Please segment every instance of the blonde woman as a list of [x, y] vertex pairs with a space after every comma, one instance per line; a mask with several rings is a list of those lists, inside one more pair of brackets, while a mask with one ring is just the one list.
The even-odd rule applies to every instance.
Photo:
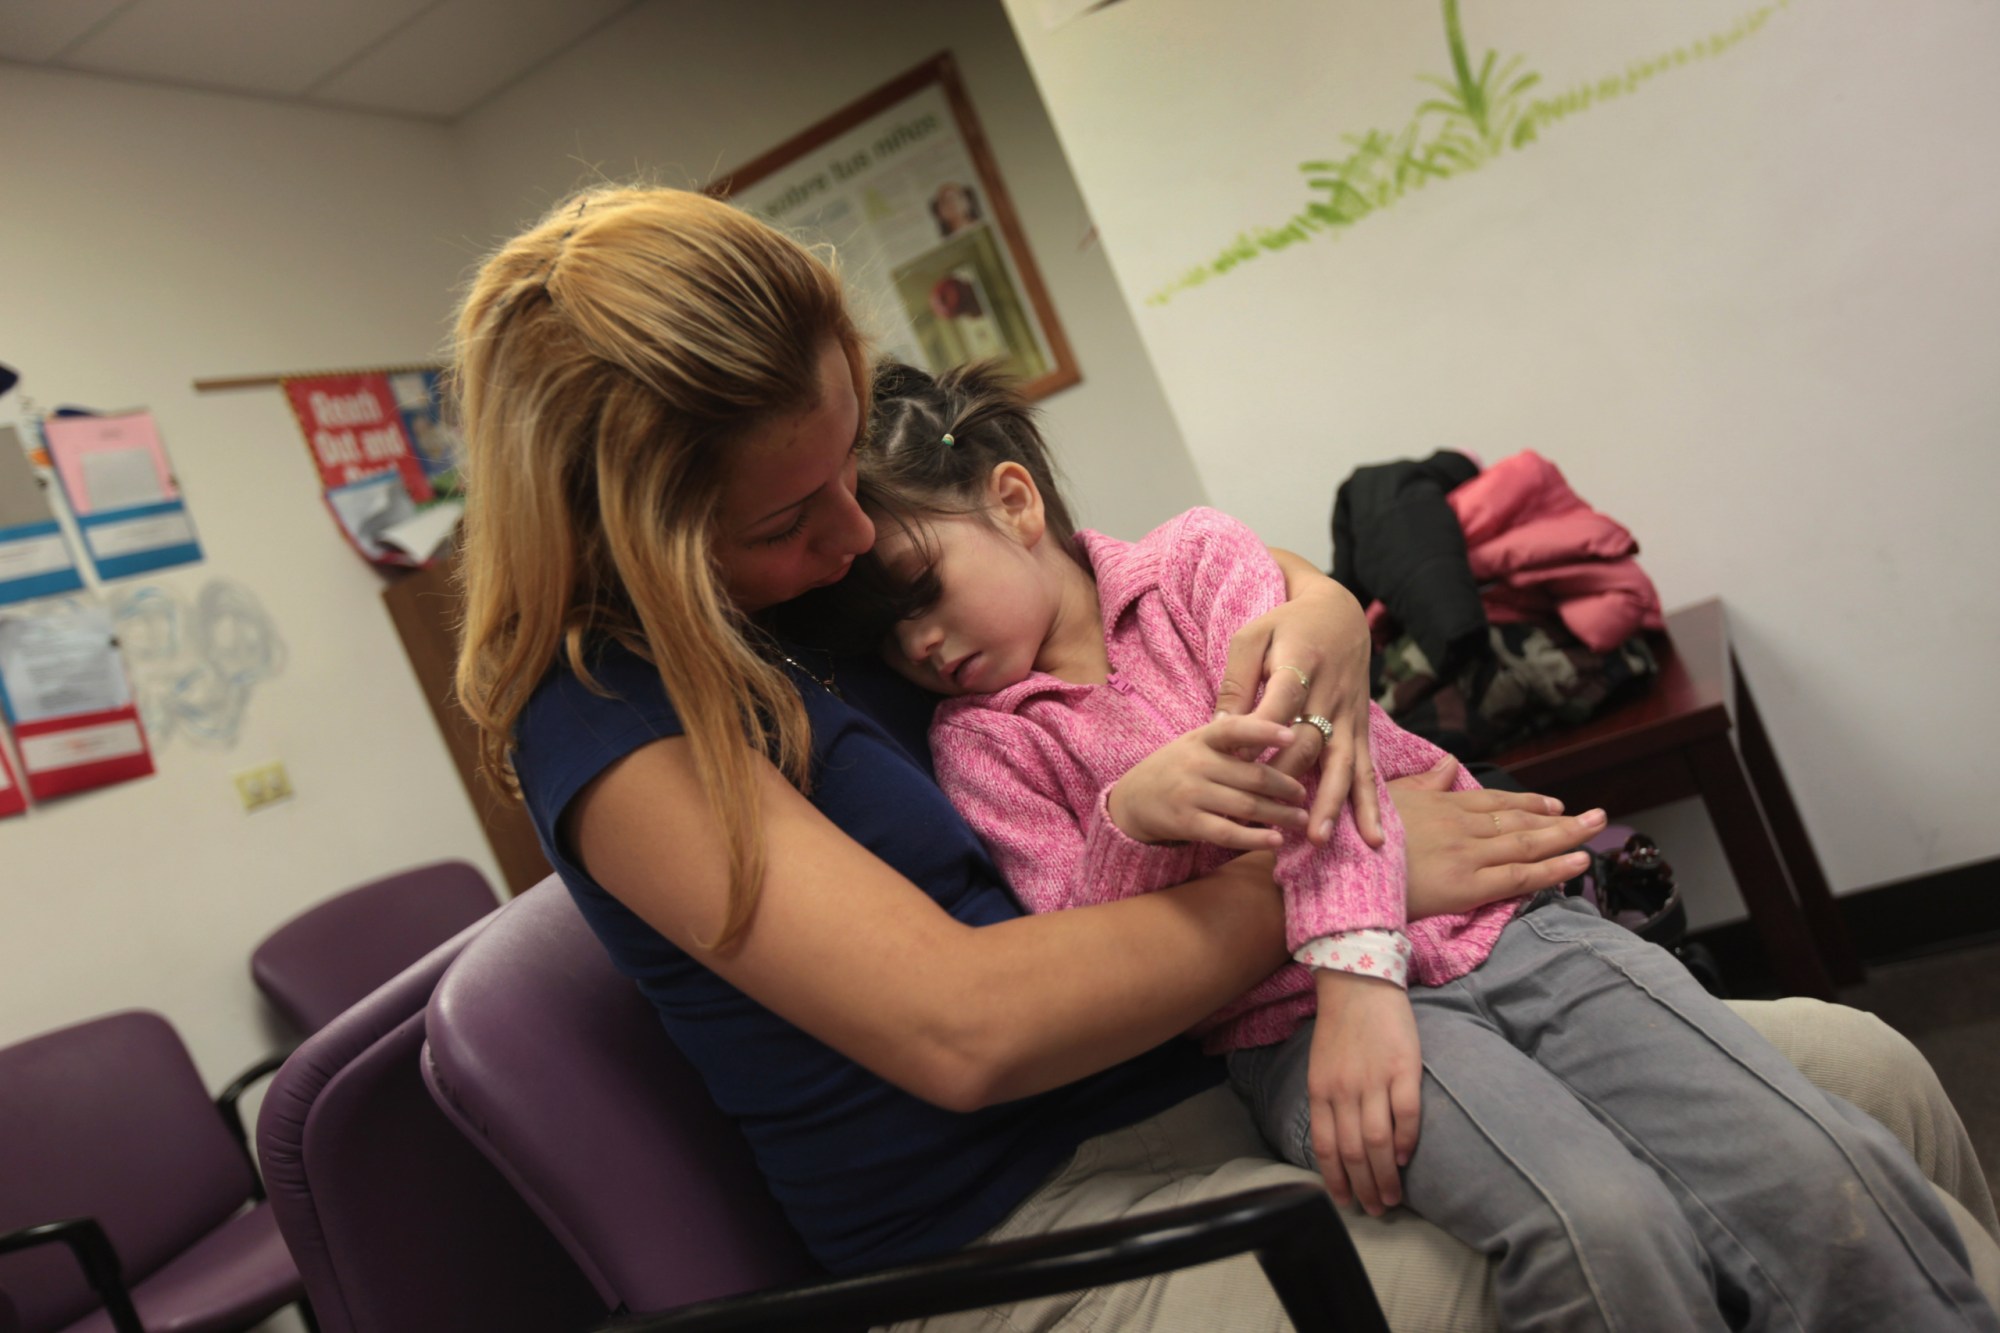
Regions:
[[[1283, 910], [1262, 855], [1162, 893], [1050, 916], [1023, 917], [980, 846], [930, 780], [922, 742], [925, 708], [881, 668], [802, 652], [772, 632], [775, 609], [842, 576], [875, 537], [853, 494], [869, 383], [864, 347], [831, 269], [812, 253], [726, 205], [686, 192], [604, 189], [568, 201], [486, 261], [462, 306], [456, 356], [469, 500], [462, 556], [467, 607], [458, 689], [496, 767], [516, 780], [553, 864], [618, 966], [633, 978], [749, 1142], [774, 1194], [811, 1250], [833, 1271], [863, 1270], [992, 1238], [1063, 1226], [1309, 1175], [1274, 1160], [1213, 1066], [1175, 1036], [1284, 961]], [[1234, 721], [1245, 746], [1320, 741], [1276, 720], [1314, 712], [1338, 721], [1314, 810], [1297, 809], [1304, 788], [1274, 767], [1244, 766], [1241, 817], [1322, 831], [1341, 792], [1373, 788], [1352, 730], [1365, 723], [1363, 630], [1353, 603], [1292, 561], [1289, 602], [1239, 635], [1229, 677], [1232, 712], [1263, 686], [1265, 711]], [[1405, 827], [1412, 915], [1449, 911], [1561, 881], [1585, 830], [1532, 795], [1392, 788]], [[1007, 1311], [1008, 1327], [1285, 1327], [1255, 1262], [1245, 1259]], [[1492, 1328], [1482, 1261], [1421, 1222], [1350, 1219], [1390, 1319], [1406, 1327]], [[1930, 1136], [1951, 1112], [1914, 1091], [1913, 1053], [1893, 1047], [1873, 1065]], [[1880, 1043], [1864, 1019], [1829, 1010], [1814, 1031]], [[974, 1314], [932, 1328], [995, 1327]]]

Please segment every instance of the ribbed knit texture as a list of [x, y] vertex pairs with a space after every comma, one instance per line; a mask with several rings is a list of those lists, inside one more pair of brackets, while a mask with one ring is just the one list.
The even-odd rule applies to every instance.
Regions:
[[[1208, 844], [1142, 844], [1126, 836], [1111, 820], [1104, 802], [1117, 779], [1160, 746], [1212, 720], [1230, 638], [1242, 625], [1285, 600], [1284, 577], [1266, 548], [1240, 522], [1203, 507], [1180, 515], [1135, 544], [1084, 531], [1080, 545], [1097, 585], [1112, 677], [1104, 685], [1078, 685], [1039, 672], [1000, 692], [945, 701], [936, 713], [931, 739], [938, 781], [985, 842], [1024, 906], [1036, 913], [1120, 899], [1210, 873], [1236, 854]], [[1370, 728], [1386, 845], [1370, 849], [1344, 807], [1328, 848], [1290, 837], [1277, 856], [1277, 878], [1286, 895], [1289, 949], [1314, 938], [1367, 928], [1404, 931], [1412, 946], [1411, 978], [1416, 984], [1438, 985], [1479, 966], [1516, 906], [1511, 900], [1464, 914], [1406, 922], [1403, 831], [1383, 783], [1429, 770], [1444, 752], [1401, 729], [1371, 704]], [[1238, 1049], [1281, 1041], [1313, 1012], [1311, 970], [1291, 963], [1193, 1029], [1211, 1051]], [[1478, 786], [1461, 769], [1458, 789]]]

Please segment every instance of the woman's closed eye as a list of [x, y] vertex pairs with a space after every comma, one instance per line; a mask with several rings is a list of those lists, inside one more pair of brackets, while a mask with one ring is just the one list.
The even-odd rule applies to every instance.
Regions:
[[[821, 493], [817, 492], [802, 503], [793, 522], [779, 532], [751, 539], [753, 545], [764, 546], [775, 546], [788, 543], [803, 534], [808, 525], [810, 513], [814, 503]], [[851, 480], [854, 470], [858, 465], [858, 456], [862, 441], [858, 436], [855, 442], [850, 448], [843, 464], [842, 485]], [[849, 485], [850, 494], [853, 488]]]
[[803, 534], [808, 524], [808, 511], [803, 505], [799, 510], [796, 518], [788, 527], [777, 533], [754, 539], [755, 544], [765, 546], [775, 546], [789, 542]]

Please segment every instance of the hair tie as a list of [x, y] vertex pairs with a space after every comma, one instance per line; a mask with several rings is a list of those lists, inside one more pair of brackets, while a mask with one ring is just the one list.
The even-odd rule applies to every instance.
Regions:
[[953, 447], [956, 443], [954, 436], [947, 432], [942, 437], [942, 444], [946, 447]]

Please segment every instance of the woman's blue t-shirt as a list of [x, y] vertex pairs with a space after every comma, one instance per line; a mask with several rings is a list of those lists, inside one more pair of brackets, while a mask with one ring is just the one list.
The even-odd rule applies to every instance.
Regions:
[[[565, 668], [552, 672], [531, 698], [517, 725], [516, 770], [541, 845], [616, 965], [651, 1000], [676, 1044], [702, 1072], [714, 1100], [742, 1129], [775, 1196], [817, 1259], [836, 1272], [869, 1269], [960, 1248], [997, 1223], [1090, 1136], [1143, 1119], [1216, 1082], [1217, 1067], [1179, 1039], [1096, 1076], [1047, 1093], [963, 1114], [943, 1110], [907, 1094], [771, 1013], [678, 949], [602, 888], [572, 859], [556, 833], [564, 809], [583, 787], [626, 753], [683, 729], [653, 667], [624, 649], [606, 647], [592, 665], [610, 699], [592, 691]], [[908, 687], [877, 664], [841, 661], [842, 699], [794, 670], [812, 728], [813, 804], [847, 834], [916, 884], [958, 920], [982, 926], [1022, 913], [985, 852], [931, 778], [921, 724], [929, 712]]]

